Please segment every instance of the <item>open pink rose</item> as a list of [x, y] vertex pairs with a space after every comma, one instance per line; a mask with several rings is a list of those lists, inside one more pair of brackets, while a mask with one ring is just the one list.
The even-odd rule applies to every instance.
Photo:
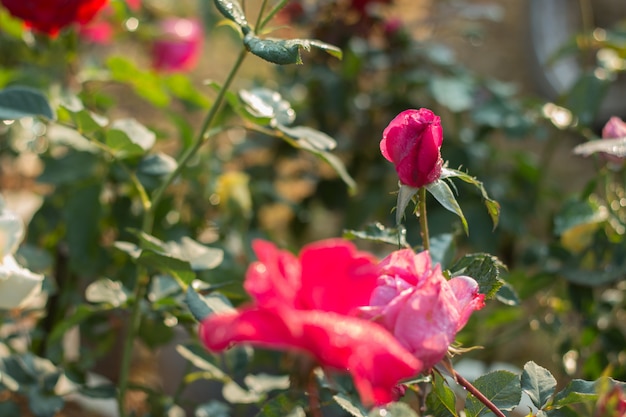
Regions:
[[381, 153], [386, 159], [394, 164], [401, 183], [411, 187], [418, 188], [436, 181], [440, 176], [443, 163], [440, 152], [443, 139], [443, 135], [440, 118], [428, 109], [422, 108], [418, 110], [412, 109], [401, 112], [391, 121], [384, 131], [380, 146]]
[[26, 26], [38, 31], [54, 36], [63, 28], [73, 23], [86, 24], [104, 7], [108, 0], [0, 0], [0, 1], [12, 15], [24, 21]]
[[377, 282], [377, 270], [374, 260], [369, 254], [357, 251], [351, 243], [340, 239], [323, 241], [304, 247], [298, 258], [288, 252], [279, 250], [269, 242], [257, 241], [252, 245], [259, 260], [249, 267], [245, 280], [245, 288], [254, 301], [232, 313], [209, 316], [200, 326], [200, 337], [211, 351], [220, 351], [239, 341], [269, 348], [301, 351], [310, 355], [323, 367], [350, 372], [363, 402], [367, 404], [384, 404], [394, 399], [394, 388], [400, 380], [417, 374], [422, 368], [421, 361], [412, 355], [386, 330], [378, 324], [358, 317], [360, 307], [367, 305]]
[[184, 71], [188, 71], [194, 68], [201, 53], [203, 40], [203, 33], [202, 26], [199, 21], [190, 19], [176, 18], [168, 18], [159, 23], [158, 34], [152, 48], [152, 56], [153, 66], [156, 70], [168, 72]]
[[380, 263], [380, 275], [378, 287], [374, 290], [371, 300], [370, 307], [363, 309], [364, 316], [372, 318], [392, 332], [400, 343], [422, 361], [426, 369], [432, 367], [444, 357], [457, 332], [466, 324], [472, 312], [484, 306], [484, 295], [478, 293], [478, 284], [470, 277], [460, 276], [448, 280], [443, 276], [439, 264], [432, 270], [430, 256], [427, 251], [416, 254], [410, 249], [393, 252]]

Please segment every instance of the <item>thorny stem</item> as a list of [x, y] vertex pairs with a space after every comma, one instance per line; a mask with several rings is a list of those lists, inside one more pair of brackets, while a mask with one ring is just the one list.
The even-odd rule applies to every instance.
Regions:
[[420, 187], [418, 193], [418, 207], [420, 227], [420, 232], [422, 240], [424, 250], [429, 250], [430, 245], [429, 240], [429, 234], [427, 218], [426, 201], [426, 187]]
[[486, 397], [475, 387], [468, 381], [460, 375], [454, 369], [454, 376], [457, 382], [467, 390], [471, 394], [478, 400], [483, 404], [498, 417], [506, 417], [504, 413], [501, 411]]
[[[245, 58], [248, 53], [243, 47], [242, 50], [233, 66], [203, 122], [193, 145], [183, 152], [178, 161], [177, 166], [165, 179], [153, 195], [151, 203], [145, 212], [142, 225], [142, 231], [148, 234], [152, 233], [156, 210], [166, 190], [177, 177], [195, 155], [208, 138], [208, 132], [220, 108], [228, 89]], [[120, 369], [118, 400], [118, 406], [120, 417], [127, 417], [125, 406], [126, 392], [129, 387], [129, 378], [134, 340], [141, 324], [141, 301], [145, 298], [150, 280], [145, 267], [137, 266], [137, 278], [134, 290], [134, 297], [131, 303], [131, 315], [124, 344]]]
[[316, 379], [315, 374], [312, 369], [310, 373], [307, 388], [309, 400], [309, 410], [312, 417], [322, 417], [320, 401], [319, 392]]

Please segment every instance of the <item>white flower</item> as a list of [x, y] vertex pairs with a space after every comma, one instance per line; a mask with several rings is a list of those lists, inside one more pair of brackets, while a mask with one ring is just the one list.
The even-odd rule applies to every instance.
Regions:
[[11, 309], [16, 308], [24, 304], [32, 296], [41, 291], [41, 285], [44, 277], [20, 266], [16, 261], [13, 255], [24, 236], [24, 226], [20, 218], [14, 213], [5, 208], [2, 198], [0, 196], [0, 309]]

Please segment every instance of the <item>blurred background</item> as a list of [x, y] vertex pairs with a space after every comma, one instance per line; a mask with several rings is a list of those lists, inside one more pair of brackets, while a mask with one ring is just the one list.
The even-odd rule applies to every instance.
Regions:
[[[238, 302], [244, 299], [241, 283], [253, 237], [265, 237], [294, 250], [313, 240], [344, 235], [344, 231], [372, 230], [374, 221], [393, 229], [397, 182], [393, 167], [380, 156], [379, 143], [383, 129], [396, 114], [408, 108], [428, 107], [441, 116], [444, 133], [443, 157], [451, 168], [460, 168], [477, 178], [502, 208], [500, 222], [495, 231], [478, 192], [465, 184], [457, 183], [458, 199], [471, 227], [466, 236], [457, 217], [429, 201], [429, 221], [437, 255], [447, 269], [465, 253], [486, 252], [498, 257], [509, 269], [501, 271], [511, 291], [478, 313], [459, 336], [464, 346], [484, 346], [463, 356], [488, 364], [499, 362], [520, 367], [531, 358], [558, 376], [596, 379], [604, 372], [626, 380], [626, 173], [623, 160], [596, 155], [585, 158], [573, 153], [574, 146], [602, 137], [602, 128], [612, 116], [626, 118], [626, 4], [623, 0], [293, 0], [274, 19], [270, 36], [284, 38], [315, 38], [342, 48], [344, 56], [340, 61], [320, 51], [303, 52], [303, 65], [276, 66], [249, 56], [232, 90], [264, 88], [278, 93], [295, 115], [295, 124], [318, 129], [338, 141], [335, 152], [359, 187], [353, 191], [332, 167], [315, 156], [238, 122], [234, 106], [227, 106], [223, 119], [233, 125], [203, 149], [203, 154], [172, 189], [156, 222], [156, 232], [166, 240], [187, 236], [226, 249], [227, 257], [218, 270], [199, 278], [223, 286], [224, 293]], [[208, 80], [222, 81], [237, 52], [238, 34], [221, 21], [211, 2], [147, 0], [132, 14], [117, 1], [100, 22], [113, 28], [108, 38], [96, 29], [33, 49], [6, 16], [2, 15], [0, 86], [23, 84], [46, 88], [69, 70], [64, 87], [73, 88], [89, 109], [112, 118], [132, 115], [157, 133], [158, 149], [173, 155], [189, 143], [215, 91]], [[79, 150], [67, 150], [67, 133], [31, 119], [0, 126], [0, 186], [9, 206], [21, 212], [30, 224], [28, 243], [55, 258], [59, 247], [70, 247], [69, 267], [82, 287], [105, 270], [125, 280], [119, 259], [110, 253], [111, 242], [124, 236], [124, 228], [137, 226], [137, 196], [118, 186], [122, 174]], [[166, 336], [147, 342], [152, 346], [170, 343], [165, 309], [152, 312], [151, 323]], [[417, 218], [407, 216], [407, 241], [416, 248], [420, 243]], [[78, 47], [75, 61], [55, 62], [55, 48]], [[395, 247], [361, 241], [357, 243], [383, 256]], [[182, 27], [163, 22], [174, 16], [186, 19]], [[253, 16], [258, 2], [246, 1], [246, 12]], [[75, 216], [87, 207], [91, 216]]]

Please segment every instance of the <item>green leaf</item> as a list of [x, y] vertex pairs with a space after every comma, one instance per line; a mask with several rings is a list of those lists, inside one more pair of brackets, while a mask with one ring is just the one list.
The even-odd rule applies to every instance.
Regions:
[[191, 269], [195, 271], [213, 269], [219, 266], [222, 262], [224, 258], [224, 253], [222, 249], [212, 248], [204, 245], [184, 235], [179, 242], [175, 242], [169, 241], [165, 243], [166, 252], [169, 256], [174, 257], [183, 261], [189, 262]]
[[151, 280], [150, 286], [150, 290], [148, 294], [148, 298], [152, 303], [156, 303], [161, 300], [167, 297], [173, 296], [181, 290], [180, 286], [176, 280], [169, 275], [155, 275]]
[[0, 90], [0, 120], [12, 120], [27, 117], [31, 117], [42, 116], [51, 120], [55, 118], [54, 113], [46, 97], [38, 90], [29, 87], [19, 86], [13, 86]]
[[322, 50], [332, 56], [336, 58], [341, 60], [343, 57], [343, 53], [341, 49], [333, 45], [318, 40], [312, 39], [308, 39], [310, 40], [306, 40], [310, 45], [317, 48]]
[[23, 417], [19, 406], [14, 401], [10, 400], [4, 400], [0, 404], [0, 415], [4, 417]]
[[220, 293], [214, 292], [206, 296], [201, 295], [190, 286], [189, 286], [185, 295], [185, 302], [193, 316], [200, 322], [204, 320], [208, 316], [215, 313], [227, 313], [232, 311], [233, 307], [229, 300]]
[[579, 155], [586, 156], [599, 152], [606, 153], [620, 157], [626, 157], [626, 137], [622, 137], [620, 138], [611, 138], [592, 140], [576, 146], [573, 150], [574, 153]]
[[284, 99], [278, 92], [265, 88], [256, 88], [249, 90], [240, 90], [238, 94], [239, 98], [244, 104], [248, 112], [258, 118], [262, 118], [269, 119], [269, 123], [273, 126], [280, 125], [286, 126], [292, 124], [295, 119], [296, 115], [290, 103]]
[[557, 381], [548, 370], [531, 361], [525, 364], [523, 372], [521, 376], [521, 388], [530, 398], [532, 402], [538, 409], [542, 409], [548, 402], [554, 393], [556, 388]]
[[170, 274], [186, 286], [190, 284], [196, 276], [188, 262], [150, 250], [145, 249], [137, 259], [138, 263], [152, 269], [162, 272]]
[[64, 401], [62, 397], [52, 394], [44, 392], [38, 389], [31, 389], [28, 393], [28, 404], [30, 409], [35, 416], [36, 417], [54, 417], [62, 408], [64, 404]]
[[182, 74], [170, 74], [165, 80], [168, 89], [172, 95], [187, 103], [191, 104], [199, 108], [204, 109], [208, 108], [210, 105], [209, 99], [199, 92], [198, 88], [192, 82], [191, 78]]
[[597, 223], [606, 220], [607, 216], [605, 212], [601, 210], [599, 206], [590, 200], [586, 200], [582, 201], [577, 199], [571, 199], [564, 202], [559, 212], [555, 217], [554, 224], [555, 232], [557, 235], [561, 235], [568, 230], [579, 225]]
[[449, 233], [432, 236], [430, 239], [430, 244], [429, 253], [433, 264], [440, 264], [445, 269], [454, 258], [456, 246], [454, 242], [454, 235]]
[[305, 417], [306, 415], [303, 409], [308, 403], [304, 396], [294, 397], [294, 394], [290, 393], [280, 393], [269, 400], [262, 405], [260, 410], [256, 417]]
[[263, 399], [264, 395], [251, 391], [245, 389], [235, 382], [236, 381], [229, 381], [223, 386], [222, 393], [223, 396], [228, 402], [238, 404], [248, 404], [255, 403]]
[[433, 195], [438, 202], [446, 209], [451, 212], [456, 214], [461, 219], [465, 233], [469, 234], [467, 221], [452, 191], [447, 183], [440, 179], [425, 186], [426, 190]]
[[152, 148], [156, 140], [156, 134], [145, 127], [134, 119], [130, 118], [117, 120], [113, 122], [106, 134], [106, 145], [120, 158], [126, 158], [144, 154]]
[[109, 122], [107, 118], [96, 114], [85, 109], [81, 100], [75, 96], [68, 96], [63, 98], [63, 100], [60, 105], [61, 109], [69, 113], [69, 118], [73, 121], [76, 126], [76, 128], [80, 133], [88, 135], [99, 131], [106, 126]]
[[113, 281], [107, 278], [101, 279], [91, 283], [85, 290], [85, 296], [87, 300], [92, 303], [106, 303], [116, 308], [122, 306], [127, 302], [128, 298], [127, 292], [121, 282], [117, 281]]
[[257, 374], [249, 374], [244, 377], [244, 382], [249, 389], [254, 392], [265, 394], [275, 390], [284, 390], [289, 388], [290, 384], [289, 376], [285, 375], [273, 375], [262, 373]]
[[137, 173], [141, 175], [146, 175], [158, 177], [162, 177], [169, 174], [175, 170], [177, 166], [176, 160], [170, 156], [159, 152], [160, 153], [151, 154], [144, 157], [139, 163], [137, 169]]
[[213, 0], [216, 7], [224, 17], [232, 21], [238, 25], [242, 30], [244, 34], [247, 34], [250, 30], [244, 11], [240, 4], [237, 0]]
[[473, 80], [468, 77], [450, 77], [436, 76], [430, 78], [429, 88], [434, 99], [441, 105], [446, 107], [455, 113], [470, 110], [474, 104], [474, 98], [475, 86]]
[[[63, 209], [63, 216], [67, 225], [66, 238], [70, 255], [70, 265], [76, 272], [95, 274], [99, 266], [96, 262], [101, 251], [99, 222], [102, 211], [100, 199], [103, 183], [94, 179], [89, 179], [89, 183], [73, 188], [71, 193], [66, 199]], [[65, 168], [71, 170], [70, 166]]]
[[560, 408], [568, 405], [580, 403], [594, 402], [597, 400], [598, 396], [596, 385], [596, 381], [589, 381], [578, 379], [574, 379], [561, 391], [556, 394], [552, 405], [556, 408]]
[[501, 277], [502, 272], [506, 270], [506, 266], [496, 257], [492, 255], [484, 253], [475, 253], [466, 255], [454, 264], [450, 269], [452, 276], [457, 276], [464, 275], [472, 277], [479, 285], [479, 292], [485, 295], [489, 299], [494, 297], [499, 289], [504, 283]]
[[14, 379], [8, 372], [4, 372], [0, 369], [0, 387], [1, 387], [13, 392], [18, 392], [20, 388], [20, 386], [19, 382]]
[[113, 384], [102, 384], [104, 385], [90, 386], [79, 386], [79, 391], [81, 394], [91, 398], [97, 398], [101, 399], [110, 398], [115, 398], [117, 394], [117, 387]]
[[500, 212], [500, 206], [498, 202], [490, 198], [482, 182], [464, 172], [444, 167], [442, 171], [440, 179], [451, 178], [458, 178], [463, 181], [476, 187], [480, 192], [489, 215], [495, 228], [498, 225]]
[[338, 394], [333, 396], [333, 398], [337, 404], [349, 414], [355, 417], [367, 417], [368, 413], [366, 409], [357, 401], [347, 396], [343, 393]]
[[513, 306], [517, 306], [520, 304], [520, 300], [514, 288], [507, 282], [503, 282], [503, 284], [498, 290], [495, 296], [496, 300], [506, 305]]
[[405, 212], [409, 204], [418, 193], [419, 189], [408, 186], [404, 184], [400, 184], [397, 198], [396, 209], [396, 225], [400, 225]]
[[199, 417], [231, 417], [231, 409], [228, 405], [223, 402], [215, 400], [212, 400], [208, 402], [200, 405], [195, 408], [194, 416]]
[[295, 140], [295, 147], [315, 152], [321, 152], [333, 150], [337, 145], [336, 141], [326, 134], [315, 129], [303, 126], [288, 127], [278, 124], [277, 129], [284, 133], [289, 138]]
[[61, 340], [65, 333], [77, 325], [85, 321], [97, 313], [109, 308], [103, 305], [95, 306], [80, 304], [72, 314], [57, 322], [57, 323], [53, 328], [48, 337], [48, 343], [52, 345], [57, 343]]
[[[509, 411], [516, 407], [519, 403], [521, 399], [521, 389], [519, 376], [509, 371], [499, 370], [484, 375], [475, 380], [473, 384], [479, 391], [497, 407], [501, 410]], [[489, 409], [472, 395], [468, 395], [466, 406], [466, 413], [468, 417], [476, 417], [490, 413]]]
[[44, 158], [45, 163], [44, 170], [37, 181], [54, 185], [62, 185], [72, 183], [76, 183], [82, 179], [89, 178], [94, 176], [100, 164], [97, 156], [89, 152], [82, 152], [70, 151], [58, 158]]
[[357, 185], [355, 181], [348, 172], [343, 162], [335, 155], [329, 152], [312, 152], [331, 166], [348, 188], [350, 194], [352, 195], [356, 194], [357, 190]]
[[197, 368], [205, 372], [205, 376], [208, 379], [212, 379], [222, 381], [227, 381], [231, 379], [225, 373], [214, 364], [214, 360], [206, 350], [202, 347], [194, 345], [177, 345], [176, 350], [181, 356]]
[[408, 245], [406, 239], [406, 229], [401, 226], [398, 228], [387, 228], [380, 223], [376, 222], [366, 226], [364, 230], [356, 231], [358, 230], [344, 230], [343, 234], [343, 238], [348, 239], [354, 239], [356, 238], [394, 245], [400, 247], [405, 247]]
[[170, 102], [170, 97], [164, 90], [163, 84], [158, 75], [150, 71], [145, 71], [138, 68], [131, 60], [121, 57], [112, 57], [107, 60], [107, 66], [111, 73], [111, 77], [116, 81], [125, 83], [131, 86], [137, 94], [154, 105], [162, 108], [168, 106]]
[[418, 417], [415, 411], [411, 409], [408, 404], [397, 402], [396, 403], [392, 403], [384, 407], [378, 407], [373, 409], [368, 415], [368, 417]]
[[340, 49], [332, 45], [317, 40], [295, 39], [284, 40], [284, 39], [259, 38], [254, 33], [250, 32], [244, 38], [244, 45], [250, 52], [269, 62], [280, 65], [297, 64], [301, 64], [302, 62], [299, 50], [304, 49], [310, 51], [311, 46], [318, 48], [336, 57], [341, 58], [342, 54]]
[[431, 414], [436, 417], [457, 417], [458, 415], [456, 408], [456, 398], [454, 393], [446, 383], [444, 377], [435, 377], [433, 387], [432, 385], [432, 390], [428, 396], [426, 402], [429, 414]]
[[562, 105], [570, 110], [583, 126], [588, 126], [593, 123], [595, 116], [603, 101], [610, 86], [611, 81], [607, 79], [599, 79], [592, 71], [581, 76], [565, 96], [565, 101]]

